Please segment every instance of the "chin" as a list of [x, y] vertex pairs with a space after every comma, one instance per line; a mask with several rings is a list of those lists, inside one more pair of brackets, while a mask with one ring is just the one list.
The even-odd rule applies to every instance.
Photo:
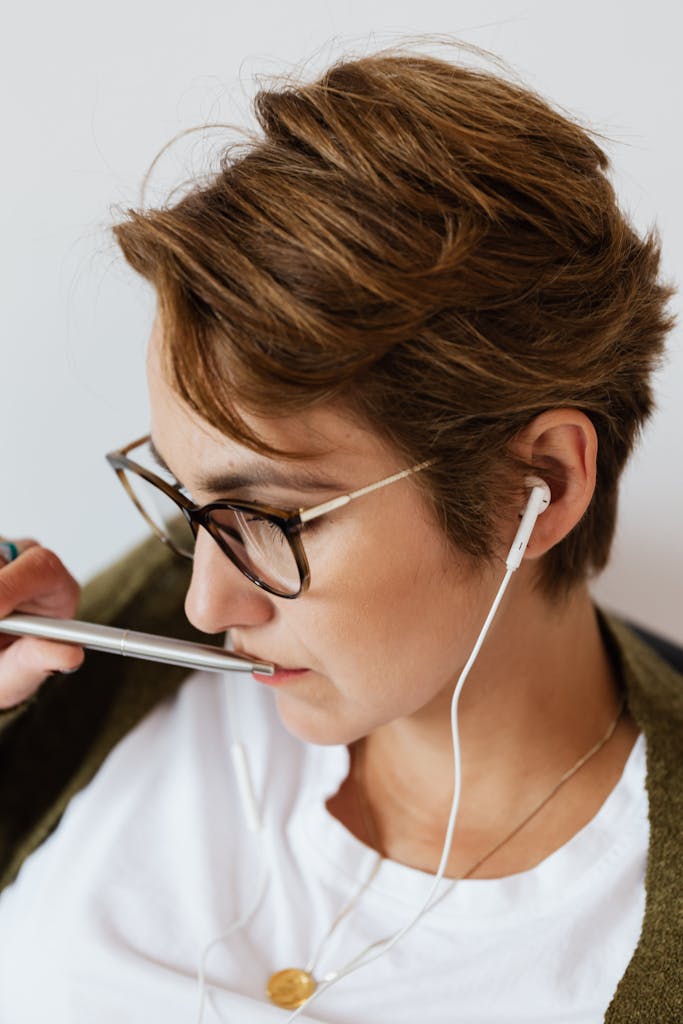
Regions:
[[368, 730], [353, 728], [335, 708], [323, 705], [279, 691], [276, 695], [276, 703], [279, 716], [284, 727], [290, 734], [307, 743], [324, 746], [333, 745], [348, 745], [366, 734]]

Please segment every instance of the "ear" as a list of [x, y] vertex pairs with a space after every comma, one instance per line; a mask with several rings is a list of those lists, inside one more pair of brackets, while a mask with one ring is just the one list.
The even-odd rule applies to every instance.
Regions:
[[513, 440], [512, 449], [519, 456], [535, 466], [537, 475], [545, 480], [551, 491], [551, 503], [536, 521], [525, 555], [529, 559], [539, 558], [560, 541], [576, 526], [589, 506], [595, 487], [598, 442], [596, 431], [589, 417], [579, 410], [571, 408], [550, 410], [539, 415]]

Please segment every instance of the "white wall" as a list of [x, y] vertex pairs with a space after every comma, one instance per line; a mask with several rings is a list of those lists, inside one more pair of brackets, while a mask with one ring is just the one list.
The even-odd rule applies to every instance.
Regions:
[[[671, 0], [586, 2], [494, 0], [344, 0], [264, 0], [251, 6], [229, 0], [146, 2], [123, 0], [108, 6], [77, 0], [16, 5], [3, 27], [2, 102], [3, 152], [0, 196], [3, 378], [0, 408], [3, 478], [0, 531], [6, 535], [32, 534], [54, 547], [80, 578], [86, 578], [142, 534], [101, 455], [147, 428], [142, 357], [153, 303], [142, 284], [123, 266], [107, 234], [112, 204], [136, 205], [141, 176], [161, 145], [181, 129], [212, 119], [246, 124], [254, 74], [281, 72], [307, 59], [312, 72], [348, 50], [373, 50], [411, 33], [449, 34], [498, 52], [530, 84], [609, 136], [619, 190], [639, 227], [657, 221], [663, 236], [667, 274], [678, 279], [683, 258], [683, 160], [680, 49], [683, 14]], [[683, 344], [681, 328], [672, 339], [668, 363], [658, 379], [659, 410], [624, 481], [619, 532], [612, 565], [595, 586], [602, 601], [683, 642], [682, 541]], [[161, 184], [202, 163], [197, 140], [161, 166]]]

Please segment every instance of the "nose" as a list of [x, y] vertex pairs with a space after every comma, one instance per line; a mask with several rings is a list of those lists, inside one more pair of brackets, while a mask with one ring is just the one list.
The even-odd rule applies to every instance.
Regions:
[[200, 528], [197, 535], [191, 582], [185, 600], [185, 612], [190, 622], [199, 630], [211, 634], [223, 632], [232, 627], [262, 625], [272, 618], [275, 607], [270, 595], [254, 584], [233, 565], [206, 530]]

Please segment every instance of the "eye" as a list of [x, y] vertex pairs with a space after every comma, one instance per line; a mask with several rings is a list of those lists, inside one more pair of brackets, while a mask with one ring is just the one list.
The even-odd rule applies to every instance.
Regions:
[[269, 519], [255, 514], [252, 513], [244, 515], [244, 520], [247, 525], [246, 533], [251, 534], [258, 538], [267, 537], [269, 542], [286, 543], [286, 539], [283, 531], [276, 523]]
[[253, 544], [261, 547], [265, 542], [271, 547], [275, 544], [286, 544], [286, 538], [281, 528], [269, 518], [252, 511], [242, 511], [228, 508], [215, 510], [211, 515], [211, 521], [222, 535], [243, 547]]
[[243, 544], [243, 538], [235, 526], [229, 526], [225, 524], [219, 523], [214, 520], [215, 524], [222, 535], [227, 537], [239, 544]]

